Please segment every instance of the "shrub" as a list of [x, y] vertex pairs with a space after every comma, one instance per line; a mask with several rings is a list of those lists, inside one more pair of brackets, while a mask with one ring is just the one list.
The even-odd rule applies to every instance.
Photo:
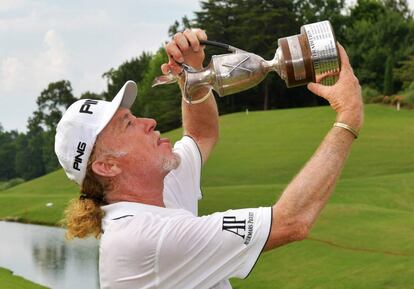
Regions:
[[391, 104], [392, 102], [392, 98], [389, 96], [384, 96], [382, 99], [382, 103], [387, 104]]
[[382, 101], [382, 97], [380, 93], [374, 88], [367, 86], [363, 86], [362, 89], [362, 95], [364, 103], [373, 103], [380, 102]]
[[0, 191], [5, 190], [12, 187], [20, 184], [24, 182], [25, 182], [25, 180], [21, 178], [15, 178], [0, 184]]
[[403, 93], [404, 97], [405, 104], [406, 103], [410, 105], [414, 105], [414, 83], [413, 81]]

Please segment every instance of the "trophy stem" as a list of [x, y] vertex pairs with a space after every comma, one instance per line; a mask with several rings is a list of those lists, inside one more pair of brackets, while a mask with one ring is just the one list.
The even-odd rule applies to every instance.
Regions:
[[283, 72], [282, 66], [283, 64], [283, 56], [282, 52], [280, 48], [279, 47], [276, 51], [274, 58], [272, 60], [264, 61], [263, 63], [263, 67], [267, 74], [268, 72], [274, 71], [284, 80], [286, 79], [285, 75]]

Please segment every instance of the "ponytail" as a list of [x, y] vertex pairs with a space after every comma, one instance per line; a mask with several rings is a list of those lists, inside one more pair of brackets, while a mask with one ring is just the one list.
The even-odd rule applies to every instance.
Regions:
[[92, 236], [99, 239], [101, 234], [102, 229], [101, 225], [104, 214], [100, 206], [106, 204], [104, 197], [104, 187], [96, 177], [92, 171], [92, 170], [89, 164], [85, 178], [82, 184], [80, 197], [71, 200], [65, 211], [65, 216], [64, 223], [67, 229], [66, 236], [67, 239], [80, 238], [84, 238], [90, 236]]

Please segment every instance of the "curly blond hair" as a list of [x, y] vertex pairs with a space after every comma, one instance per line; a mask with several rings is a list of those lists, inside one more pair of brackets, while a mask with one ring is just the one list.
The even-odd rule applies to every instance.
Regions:
[[[98, 179], [93, 172], [91, 166], [92, 160], [88, 165], [86, 175], [81, 187], [80, 197], [71, 200], [65, 210], [63, 224], [67, 228], [66, 239], [81, 238], [92, 236], [99, 239], [102, 231], [101, 223], [104, 213], [100, 206], [106, 204], [104, 193], [104, 186]], [[91, 156], [90, 160], [94, 159]]]

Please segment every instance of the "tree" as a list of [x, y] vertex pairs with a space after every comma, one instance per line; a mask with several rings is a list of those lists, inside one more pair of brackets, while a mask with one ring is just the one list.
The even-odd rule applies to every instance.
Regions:
[[181, 25], [180, 22], [176, 20], [173, 25], [170, 26], [168, 31], [168, 35], [171, 37], [180, 31], [184, 31], [186, 28], [190, 28], [192, 27], [191, 22], [186, 15], [181, 20]]
[[[250, 0], [248, 1], [239, 1], [240, 5], [237, 10], [241, 10], [239, 21], [244, 25], [234, 27], [233, 33], [240, 37], [235, 41], [239, 43], [244, 43], [243, 49], [257, 54], [268, 60], [274, 58], [276, 50], [278, 46], [278, 38], [299, 33], [299, 24], [296, 20], [293, 11], [293, 6], [292, 1], [266, 1], [268, 0], [256, 1]], [[259, 86], [255, 93], [263, 96], [263, 110], [270, 109], [272, 102], [271, 95], [276, 96], [275, 91], [285, 91], [285, 84], [271, 73]]]
[[16, 140], [16, 153], [14, 166], [15, 168], [16, 174], [20, 177], [27, 180], [31, 179], [31, 175], [36, 175], [38, 174], [33, 174], [29, 172], [28, 165], [30, 162], [31, 153], [28, 149], [27, 151], [28, 144], [28, 140], [25, 134], [19, 134], [19, 135]]
[[16, 139], [16, 145], [15, 170], [17, 174], [27, 180], [37, 177], [54, 170], [59, 167], [58, 161], [54, 151], [54, 138], [56, 131], [56, 127], [64, 112], [73, 102], [77, 100], [73, 95], [70, 82], [66, 80], [50, 83], [47, 88], [42, 91], [36, 101], [38, 107], [28, 121], [28, 131], [26, 135], [20, 134]]
[[38, 106], [37, 112], [35, 112], [38, 123], [45, 126], [47, 130], [54, 131], [65, 110], [77, 99], [73, 96], [72, 89], [70, 82], [66, 80], [61, 80], [61, 81], [50, 83], [47, 88], [42, 91], [36, 102]]
[[[345, 36], [347, 44], [346, 47], [356, 74], [362, 84], [368, 85], [380, 91], [384, 91], [386, 65], [388, 56], [392, 54], [394, 66], [409, 56], [413, 49], [412, 43], [414, 43], [414, 29], [412, 17], [408, 16], [404, 9], [397, 10], [389, 7], [404, 7], [403, 1], [395, 1], [390, 0], [384, 1], [359, 0], [355, 6], [351, 8], [350, 21], [350, 25], [346, 30]], [[394, 89], [399, 90], [402, 84], [401, 82], [394, 82]]]
[[28, 128], [29, 130], [27, 134], [21, 134], [17, 137], [16, 142], [16, 149], [15, 168], [17, 175], [27, 180], [28, 180], [44, 175], [46, 172], [43, 157], [44, 152], [43, 151], [44, 142], [43, 135], [43, 129], [39, 126], [37, 122], [34, 118], [29, 118]]
[[112, 100], [125, 83], [126, 81], [131, 80], [135, 81], [137, 83], [141, 81], [148, 67], [148, 65], [151, 59], [151, 53], [144, 52], [137, 58], [133, 58], [130, 60], [123, 63], [116, 69], [112, 68], [101, 76], [107, 80], [107, 91], [102, 94], [106, 100]]
[[345, 9], [345, 0], [294, 0], [295, 6], [294, 4], [297, 20], [301, 25], [313, 23], [321, 21], [328, 20], [331, 22], [336, 37], [339, 42], [343, 42], [344, 38], [344, 31], [346, 27], [347, 21], [347, 16], [343, 12]]
[[16, 131], [6, 132], [0, 124], [0, 157], [1, 161], [0, 172], [0, 180], [8, 180], [16, 177], [16, 172], [14, 166], [16, 152], [15, 141], [17, 137], [18, 133]]
[[100, 94], [88, 91], [85, 92], [80, 95], [79, 99], [92, 99], [105, 100], [104, 92]]
[[139, 85], [139, 92], [138, 97], [131, 109], [134, 114], [146, 117], [156, 118], [158, 125], [158, 129], [162, 131], [170, 130], [179, 127], [181, 124], [181, 93], [177, 84], [163, 85], [152, 88], [152, 83], [155, 77], [159, 76], [161, 73], [160, 67], [162, 63], [168, 62], [168, 58], [164, 49], [165, 48], [160, 48], [150, 61], [146, 72], [142, 80]]
[[405, 89], [414, 81], [414, 55], [412, 55], [406, 60], [404, 60], [400, 62], [400, 67], [395, 69], [394, 72], [395, 78], [402, 82], [403, 84], [402, 88]]
[[408, 3], [407, 0], [383, 0], [383, 5], [388, 9], [396, 12], [400, 14], [404, 19], [408, 19], [412, 17], [412, 13], [411, 11]]
[[394, 82], [393, 75], [393, 68], [394, 66], [393, 57], [391, 53], [387, 58], [386, 64], [385, 66], [384, 85], [384, 92], [383, 90], [384, 95], [392, 95], [394, 91], [394, 87], [393, 82]]
[[28, 138], [28, 145], [33, 154], [37, 154], [31, 156], [32, 160], [36, 166], [29, 174], [32, 177], [37, 177], [43, 171], [47, 173], [52, 171], [59, 167], [58, 161], [54, 151], [54, 136], [56, 132], [56, 128], [57, 124], [62, 117], [63, 113], [71, 104], [77, 100], [73, 95], [70, 82], [66, 80], [61, 80], [61, 81], [50, 83], [47, 88], [43, 90], [37, 100], [38, 109], [34, 112], [33, 116], [29, 121], [28, 127], [29, 131], [27, 136]]

